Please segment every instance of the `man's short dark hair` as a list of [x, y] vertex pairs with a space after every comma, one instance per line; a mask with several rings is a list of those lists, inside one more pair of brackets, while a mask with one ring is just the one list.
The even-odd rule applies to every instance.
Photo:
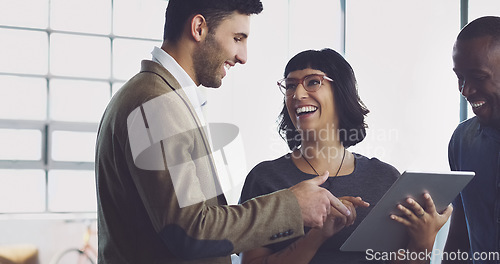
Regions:
[[[353, 69], [347, 61], [340, 54], [333, 50], [327, 48], [319, 51], [315, 50], [309, 50], [301, 52], [293, 57], [285, 67], [284, 78], [291, 72], [308, 68], [322, 71], [329, 77], [333, 79], [332, 88], [334, 91], [335, 110], [338, 116], [339, 121], [338, 134], [340, 140], [346, 148], [354, 145], [362, 141], [366, 135], [366, 128], [365, 117], [369, 111], [359, 97], [357, 89], [357, 84]], [[292, 122], [284, 102], [282, 111], [279, 116], [279, 132], [282, 138], [286, 140], [291, 151], [301, 145], [300, 133], [296, 129]]]
[[468, 40], [481, 37], [491, 36], [494, 41], [499, 42], [500, 40], [500, 17], [492, 16], [484, 16], [486, 17], [481, 17], [474, 20], [465, 26], [458, 35], [457, 40]]
[[204, 16], [207, 22], [209, 32], [213, 32], [221, 22], [235, 11], [245, 15], [258, 14], [264, 9], [260, 0], [169, 0], [169, 2], [166, 10], [164, 32], [164, 40], [175, 42], [180, 38], [186, 22], [194, 16], [200, 14]]

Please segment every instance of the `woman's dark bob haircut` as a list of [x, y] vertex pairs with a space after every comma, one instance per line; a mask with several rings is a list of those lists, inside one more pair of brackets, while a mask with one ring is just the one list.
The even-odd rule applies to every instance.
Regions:
[[[309, 68], [322, 71], [333, 80], [332, 85], [335, 101], [335, 110], [339, 119], [339, 123], [338, 134], [344, 147], [354, 146], [365, 138], [367, 125], [364, 120], [369, 111], [360, 99], [357, 90], [357, 84], [354, 72], [350, 65], [340, 54], [333, 50], [327, 48], [319, 51], [315, 50], [309, 50], [301, 52], [291, 58], [285, 68], [284, 77], [287, 77], [290, 72]], [[301, 136], [293, 124], [287, 110], [285, 102], [282, 110], [278, 118], [279, 124], [278, 130], [280, 135], [288, 144], [291, 151], [301, 145]]]

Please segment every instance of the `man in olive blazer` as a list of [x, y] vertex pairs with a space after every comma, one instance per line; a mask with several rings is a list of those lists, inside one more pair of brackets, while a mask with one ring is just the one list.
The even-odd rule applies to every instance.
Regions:
[[326, 216], [332, 210], [337, 210], [346, 215], [350, 213], [344, 205], [328, 191], [318, 186], [328, 178], [327, 174], [301, 183], [288, 189], [253, 199], [241, 205], [228, 206], [222, 193], [206, 133], [191, 99], [185, 93], [192, 87], [186, 85], [185, 75], [196, 86], [202, 84], [209, 87], [219, 87], [225, 72], [224, 67], [246, 62], [246, 39], [249, 33], [249, 16], [263, 10], [259, 0], [170, 0], [167, 10], [166, 37], [162, 47], [155, 52], [169, 60], [142, 61], [141, 71], [131, 79], [114, 95], [105, 112], [100, 124], [96, 148], [96, 175], [98, 203], [99, 263], [139, 264], [158, 263], [230, 263], [229, 254], [303, 235], [303, 226], [321, 227]]

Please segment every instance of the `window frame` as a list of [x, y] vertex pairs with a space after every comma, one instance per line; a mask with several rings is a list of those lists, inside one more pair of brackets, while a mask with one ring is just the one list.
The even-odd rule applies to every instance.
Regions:
[[[91, 81], [104, 82], [109, 84], [109, 95], [108, 99], [109, 101], [114, 93], [113, 86], [124, 84], [127, 80], [114, 77], [114, 52], [113, 48], [115, 40], [146, 41], [159, 42], [163, 39], [125, 36], [117, 35], [113, 34], [114, 12], [113, 0], [111, 0], [111, 13], [109, 17], [112, 27], [109, 34], [88, 33], [84, 32], [61, 30], [55, 30], [50, 27], [50, 13], [51, 5], [50, 0], [48, 0], [48, 24], [47, 28], [41, 28], [21, 26], [4, 25], [0, 25], [0, 29], [37, 32], [44, 32], [47, 36], [48, 43], [47, 70], [46, 74], [23, 73], [4, 71], [0, 72], [0, 76], [4, 76], [45, 79], [46, 83], [47, 94], [46, 101], [46, 115], [44, 120], [16, 119], [7, 119], [0, 117], [0, 129], [23, 129], [40, 131], [42, 136], [41, 153], [41, 158], [38, 160], [0, 160], [0, 170], [26, 170], [30, 169], [43, 170], [45, 175], [45, 207], [42, 213], [74, 213], [74, 211], [54, 212], [50, 211], [49, 200], [49, 171], [53, 170], [94, 171], [94, 162], [78, 161], [62, 161], [54, 160], [51, 155], [53, 150], [53, 132], [58, 131], [85, 132], [97, 132], [100, 119], [95, 122], [74, 122], [51, 120], [50, 113], [51, 81], [56, 79], [80, 81]], [[79, 36], [82, 37], [97, 37], [109, 39], [110, 47], [110, 56], [108, 59], [110, 63], [110, 73], [108, 78], [65, 76], [52, 74], [50, 69], [52, 59], [50, 55], [51, 44], [51, 36], [54, 34]], [[40, 212], [25, 211], [20, 214], [35, 214]], [[85, 212], [79, 211], [75, 211], [77, 213], [95, 213], [95, 211]], [[0, 214], [12, 214], [8, 212], [0, 212]]]

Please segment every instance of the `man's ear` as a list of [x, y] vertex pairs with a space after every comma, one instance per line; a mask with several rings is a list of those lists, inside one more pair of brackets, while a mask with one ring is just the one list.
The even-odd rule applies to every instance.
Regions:
[[191, 24], [190, 31], [191, 35], [194, 39], [194, 40], [198, 42], [203, 40], [207, 34], [208, 33], [208, 29], [207, 25], [206, 20], [203, 15], [199, 14], [196, 14], [191, 20]]

